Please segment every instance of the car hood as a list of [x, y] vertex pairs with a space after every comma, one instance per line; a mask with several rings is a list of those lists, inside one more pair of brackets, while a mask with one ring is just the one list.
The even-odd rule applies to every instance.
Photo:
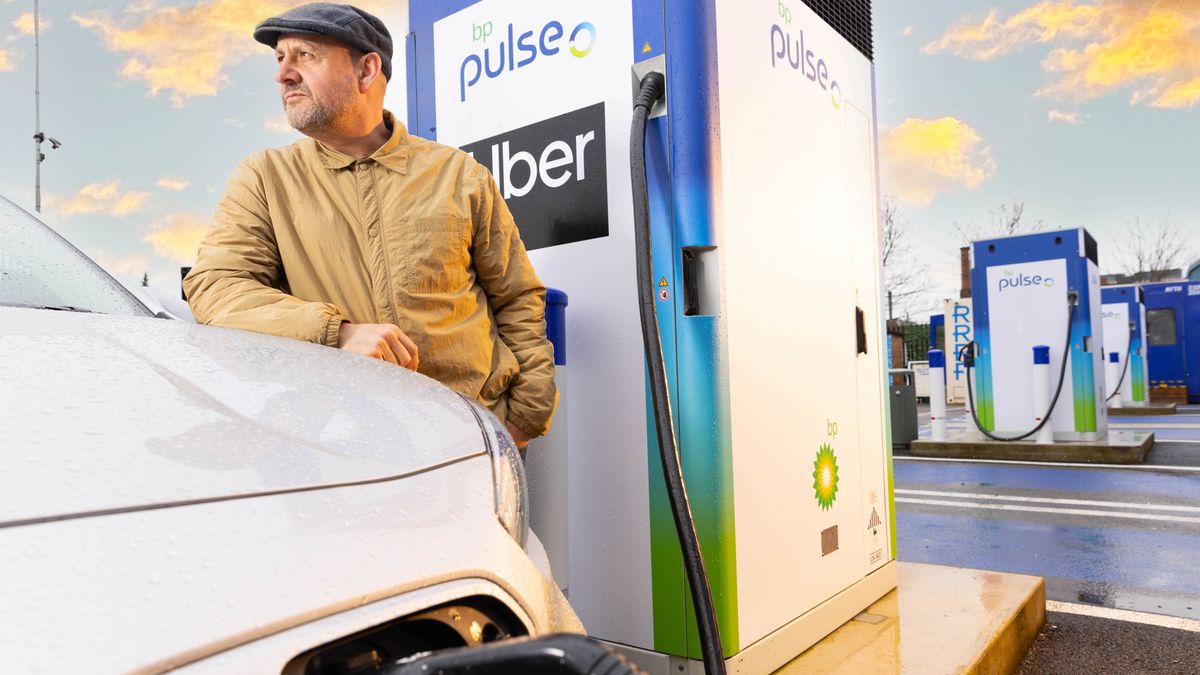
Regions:
[[0, 495], [0, 526], [375, 481], [427, 471], [486, 451], [476, 414], [460, 396], [431, 379], [379, 361], [304, 342], [177, 321], [0, 307], [0, 361], [4, 370], [4, 386], [0, 388]]

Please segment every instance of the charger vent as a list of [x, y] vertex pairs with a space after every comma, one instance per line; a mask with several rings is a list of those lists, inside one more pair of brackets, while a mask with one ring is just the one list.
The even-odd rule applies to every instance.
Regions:
[[812, 10], [869, 59], [873, 61], [872, 9], [870, 0], [803, 0]]

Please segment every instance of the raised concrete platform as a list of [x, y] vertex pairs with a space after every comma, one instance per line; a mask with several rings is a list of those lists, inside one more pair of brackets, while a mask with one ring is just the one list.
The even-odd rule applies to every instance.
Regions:
[[1142, 406], [1109, 406], [1107, 410], [1109, 416], [1139, 416], [1170, 415], [1177, 414], [1177, 403], [1173, 403], [1157, 402]]
[[977, 436], [964, 433], [952, 434], [944, 441], [935, 441], [928, 439], [918, 439], [911, 443], [911, 454], [915, 456], [963, 459], [1008, 460], [1076, 463], [1141, 464], [1154, 443], [1154, 432], [1109, 430], [1104, 440], [1093, 442], [1056, 442], [1052, 444], [1038, 444], [1028, 440], [1009, 442], [979, 440]]
[[1045, 623], [1044, 581], [1039, 577], [912, 563], [899, 563], [899, 587], [779, 670], [778, 673], [919, 673], [933, 675], [944, 673], [1014, 673]]

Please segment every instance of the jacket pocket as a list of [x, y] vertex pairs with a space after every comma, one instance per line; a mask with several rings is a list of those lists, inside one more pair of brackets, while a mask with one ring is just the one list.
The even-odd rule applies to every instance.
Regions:
[[409, 221], [401, 236], [402, 240], [397, 243], [403, 262], [403, 283], [408, 290], [419, 293], [446, 292], [462, 289], [470, 283], [470, 260], [468, 236], [468, 222], [465, 218], [447, 217], [416, 218]]
[[519, 370], [519, 364], [515, 356], [502, 339], [496, 337], [493, 342], [493, 351], [489, 374], [480, 391], [479, 398], [490, 407], [506, 392]]

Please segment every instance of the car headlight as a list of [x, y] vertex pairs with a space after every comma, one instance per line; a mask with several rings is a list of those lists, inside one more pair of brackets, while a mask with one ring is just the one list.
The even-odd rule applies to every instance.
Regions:
[[524, 549], [529, 528], [525, 470], [517, 445], [503, 424], [491, 411], [473, 401], [468, 401], [480, 420], [492, 465], [496, 514], [500, 522], [520, 546]]

